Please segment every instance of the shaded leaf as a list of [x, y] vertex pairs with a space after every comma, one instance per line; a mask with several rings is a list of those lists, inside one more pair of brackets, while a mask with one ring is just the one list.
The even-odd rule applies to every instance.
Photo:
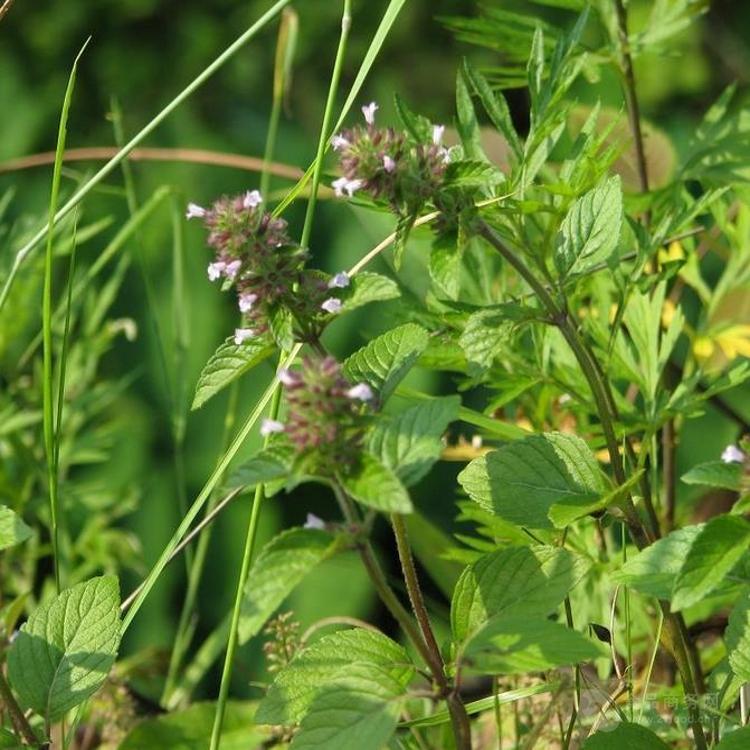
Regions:
[[408, 492], [395, 473], [374, 456], [364, 452], [358, 465], [345, 473], [341, 472], [338, 477], [344, 489], [355, 501], [384, 512], [410, 513], [413, 508]]
[[681, 477], [682, 481], [688, 484], [701, 485], [715, 487], [741, 492], [744, 469], [742, 463], [735, 462], [712, 461], [697, 465]]
[[351, 278], [349, 286], [339, 292], [338, 297], [342, 302], [342, 312], [348, 312], [372, 302], [389, 300], [400, 296], [400, 292], [396, 282], [383, 275], [367, 272], [361, 272]]
[[101, 576], [73, 586], [37, 608], [21, 628], [8, 653], [9, 678], [23, 705], [32, 708], [49, 722], [55, 721], [94, 693], [103, 683], [114, 663], [120, 639], [119, 581], [113, 576]]
[[728, 627], [725, 632], [725, 638], [729, 664], [732, 672], [744, 682], [750, 682], [750, 589], [745, 589], [735, 604], [729, 617]]
[[645, 727], [629, 722], [622, 722], [612, 729], [601, 730], [587, 738], [581, 750], [666, 750], [669, 746], [650, 730]]
[[32, 529], [24, 523], [20, 516], [4, 505], [0, 505], [0, 550], [22, 543], [32, 535]]

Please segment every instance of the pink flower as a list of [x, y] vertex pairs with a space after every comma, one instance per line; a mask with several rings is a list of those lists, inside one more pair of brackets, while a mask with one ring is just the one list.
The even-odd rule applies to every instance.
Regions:
[[244, 328], [236, 328], [234, 334], [234, 343], [238, 346], [242, 344], [246, 341], [253, 338], [256, 334], [254, 329]]
[[202, 218], [206, 216], [207, 210], [196, 203], [190, 202], [187, 207], [186, 216], [187, 219], [198, 218]]
[[432, 135], [433, 143], [436, 145], [441, 145], [445, 129], [445, 125], [434, 125], [433, 128]]
[[395, 171], [396, 167], [396, 163], [394, 159], [387, 154], [383, 156], [383, 165], [386, 172], [391, 173]]
[[242, 313], [246, 313], [250, 311], [252, 307], [257, 300], [259, 295], [253, 293], [247, 292], [243, 292], [239, 297], [239, 308]]
[[375, 397], [371, 388], [367, 383], [360, 383], [347, 390], [346, 394], [348, 398], [363, 401], [370, 401]]
[[289, 387], [296, 384], [298, 380], [287, 368], [283, 368], [278, 372], [277, 377], [280, 383], [286, 387]]
[[275, 420], [266, 418], [263, 421], [260, 428], [260, 432], [261, 436], [266, 437], [272, 434], [284, 432], [285, 426], [282, 422]]
[[321, 308], [328, 313], [335, 314], [341, 311], [342, 307], [342, 303], [339, 299], [331, 297], [326, 300], [322, 303]]
[[325, 522], [321, 519], [312, 513], [308, 513], [303, 528], [308, 529], [325, 530]]
[[344, 197], [344, 194], [351, 198], [355, 192], [362, 187], [364, 181], [357, 179], [350, 180], [345, 177], [342, 177], [331, 183], [337, 197]]
[[362, 112], [364, 116], [365, 120], [368, 125], [374, 125], [375, 118], [375, 114], [379, 107], [376, 102], [371, 102], [371, 103], [362, 107]]
[[224, 274], [227, 279], [233, 280], [237, 275], [241, 267], [242, 263], [240, 260], [235, 260], [227, 263], [224, 269]]
[[332, 137], [331, 142], [332, 147], [334, 151], [338, 151], [348, 147], [351, 145], [350, 141], [341, 135], [337, 134]]
[[331, 278], [327, 284], [328, 288], [347, 288], [350, 284], [350, 277], [346, 272], [342, 271], [336, 274]]
[[221, 261], [217, 261], [209, 264], [207, 269], [208, 277], [210, 281], [215, 281], [219, 279], [225, 271], [226, 267], [226, 263]]
[[257, 190], [253, 190], [251, 191], [247, 191], [243, 199], [243, 207], [247, 209], [255, 208], [263, 202], [262, 194]]
[[743, 463], [746, 457], [744, 452], [735, 445], [731, 444], [725, 448], [721, 455], [721, 460], [725, 463]]

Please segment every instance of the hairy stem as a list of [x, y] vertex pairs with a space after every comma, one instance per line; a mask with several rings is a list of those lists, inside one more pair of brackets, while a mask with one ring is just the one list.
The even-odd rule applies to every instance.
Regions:
[[431, 669], [438, 685], [444, 694], [448, 707], [458, 748], [471, 750], [471, 726], [463, 703], [454, 686], [450, 684], [445, 673], [445, 668], [439, 646], [436, 640], [422, 594], [408, 539], [407, 531], [403, 516], [392, 513], [391, 520], [404, 579], [411, 604], [425, 643], [432, 656]]
[[8, 712], [12, 724], [15, 730], [22, 738], [25, 744], [35, 747], [38, 747], [40, 743], [14, 696], [3, 672], [0, 668], [0, 702]]

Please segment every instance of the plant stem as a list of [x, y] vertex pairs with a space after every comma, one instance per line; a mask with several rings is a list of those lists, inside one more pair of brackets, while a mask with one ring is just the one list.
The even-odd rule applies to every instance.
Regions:
[[[265, 496], [265, 484], [259, 483], [255, 491], [247, 531], [245, 545], [230, 626], [228, 641], [210, 743], [209, 750], [219, 750], [222, 730], [238, 638], [238, 628], [244, 593], [244, 588], [253, 558], [255, 542], [260, 514], [260, 509]], [[269, 412], [269, 419], [277, 419], [281, 398], [281, 390], [277, 388], [274, 393]], [[279, 362], [284, 360], [283, 352]], [[264, 442], [268, 445], [268, 436]]]
[[8, 712], [12, 724], [15, 730], [22, 738], [25, 744], [35, 747], [40, 745], [39, 741], [19, 705], [14, 697], [3, 671], [0, 668], [0, 701]]
[[[607, 445], [611, 465], [618, 484], [625, 483], [625, 472], [614, 430], [614, 417], [610, 410], [607, 389], [593, 354], [588, 350], [566, 311], [560, 308], [549, 293], [520, 258], [511, 251], [491, 227], [481, 220], [476, 230], [510, 263], [535, 292], [551, 317], [553, 324], [557, 325], [568, 343], [591, 389]], [[665, 617], [667, 646], [673, 655], [682, 678], [687, 699], [693, 701], [697, 695], [696, 684], [688, 655], [688, 635], [680, 625], [680, 616], [671, 612], [667, 602], [659, 601]], [[637, 547], [642, 550], [653, 541], [648, 531], [642, 522], [633, 502], [632, 497], [628, 496], [622, 506], [630, 533]], [[696, 701], [694, 712], [691, 705], [689, 714], [696, 744], [699, 750], [706, 750], [707, 745]]]
[[446, 677], [444, 664], [439, 646], [435, 638], [421, 590], [408, 539], [406, 525], [402, 515], [392, 513], [391, 520], [407, 592], [427, 649], [431, 654], [430, 668], [447, 703], [457, 744], [457, 748], [471, 750], [471, 726], [463, 703], [455, 688]]
[[312, 221], [317, 201], [317, 195], [325, 150], [330, 136], [330, 127], [347, 46], [348, 38], [351, 25], [351, 0], [344, 0], [344, 8], [341, 23], [341, 32], [327, 97], [319, 138], [312, 180], [312, 188], [306, 211], [304, 226], [300, 242], [301, 247], [307, 248], [312, 228]]

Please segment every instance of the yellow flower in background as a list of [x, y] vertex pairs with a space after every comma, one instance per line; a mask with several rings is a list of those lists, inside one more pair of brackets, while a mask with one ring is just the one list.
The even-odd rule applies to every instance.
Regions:
[[680, 241], [674, 241], [669, 244], [668, 249], [660, 249], [658, 255], [659, 262], [663, 263], [679, 261], [685, 259], [685, 253]]
[[738, 324], [724, 329], [715, 336], [715, 340], [718, 345], [724, 354], [730, 361], [740, 356], [746, 356], [750, 357], [750, 325], [746, 324]]

